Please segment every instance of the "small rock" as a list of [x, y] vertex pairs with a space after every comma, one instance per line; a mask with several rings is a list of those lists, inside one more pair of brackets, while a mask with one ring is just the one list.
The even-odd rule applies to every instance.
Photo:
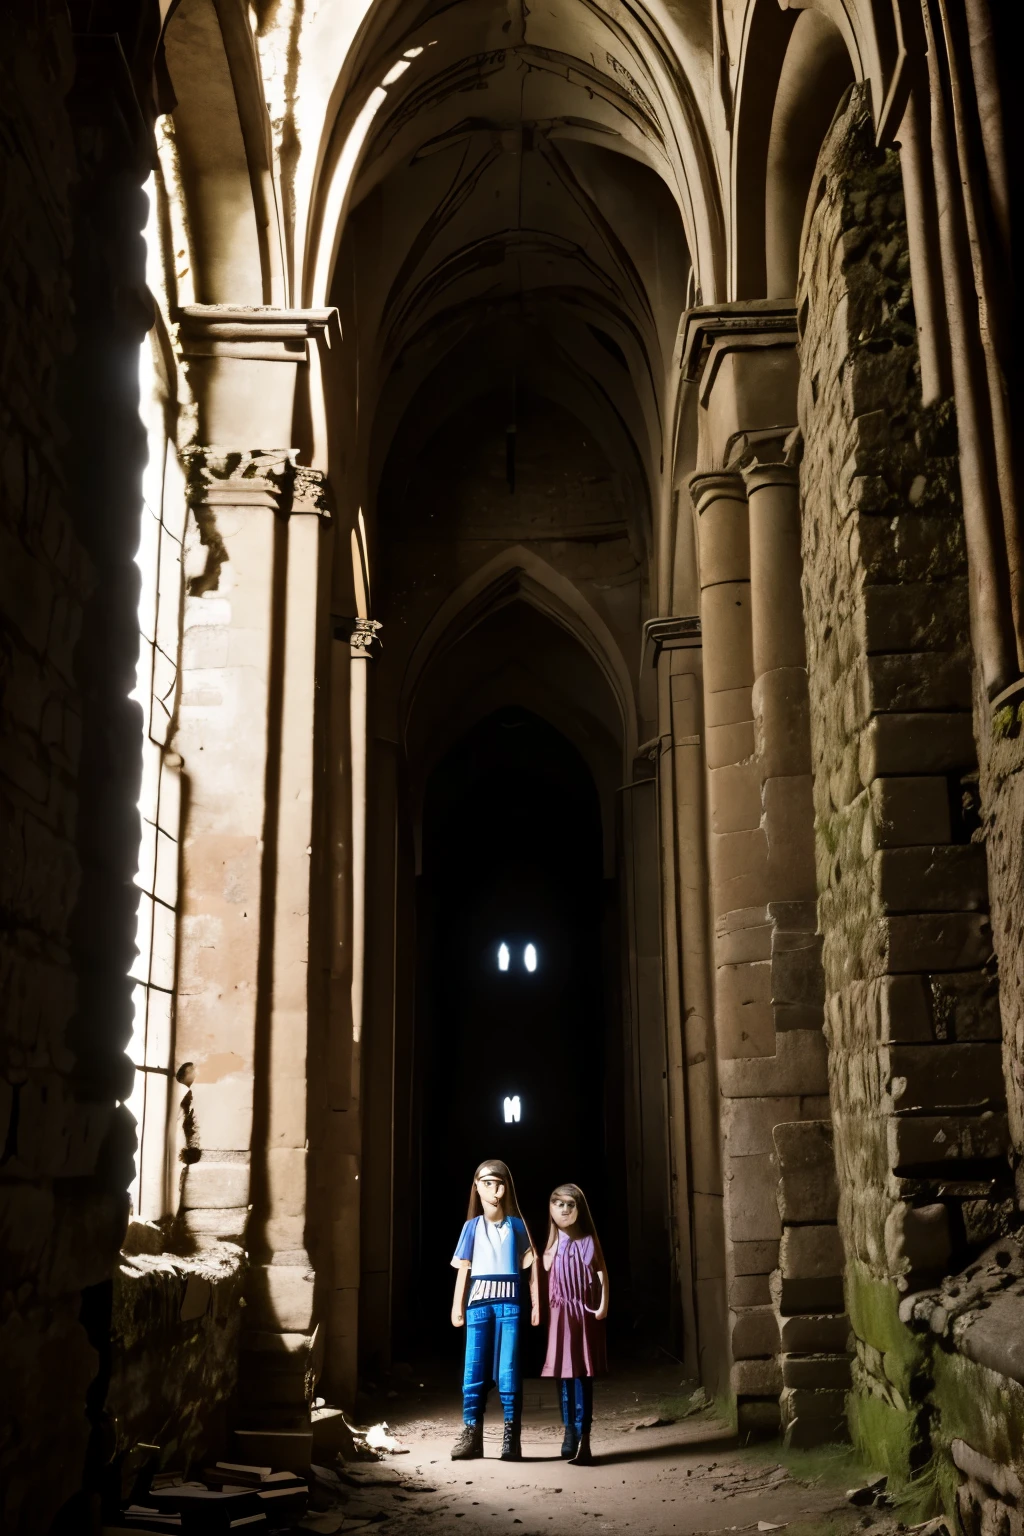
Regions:
[[884, 1474], [859, 1487], [847, 1490], [846, 1497], [847, 1501], [856, 1506], [863, 1506], [876, 1503], [877, 1496], [884, 1493], [887, 1479]]

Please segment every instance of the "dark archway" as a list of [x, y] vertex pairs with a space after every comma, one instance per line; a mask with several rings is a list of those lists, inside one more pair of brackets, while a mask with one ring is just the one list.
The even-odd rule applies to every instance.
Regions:
[[[451, 1286], [449, 1262], [473, 1168], [485, 1156], [505, 1157], [513, 1171], [521, 1204], [537, 1242], [543, 1242], [548, 1190], [565, 1178], [581, 1182], [611, 1238], [623, 1200], [608, 1169], [623, 1167], [621, 1108], [606, 1090], [606, 1062], [619, 1051], [614, 957], [616, 884], [602, 877], [601, 824], [597, 789], [583, 758], [564, 736], [535, 714], [514, 706], [491, 713], [453, 747], [429, 776], [424, 808], [422, 873], [418, 882], [418, 967], [414, 1125], [419, 1167], [419, 1218], [413, 1256], [419, 1337], [451, 1349], [454, 1341], [447, 1320]], [[520, 1121], [505, 1123], [505, 1096], [520, 1098]], [[524, 950], [534, 944], [537, 968], [529, 971]], [[499, 948], [508, 950], [508, 969], [500, 969]]]

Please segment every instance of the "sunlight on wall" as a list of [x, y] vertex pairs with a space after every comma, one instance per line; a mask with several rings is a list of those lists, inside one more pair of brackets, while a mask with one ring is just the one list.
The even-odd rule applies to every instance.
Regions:
[[[128, 1053], [137, 1071], [127, 1106], [137, 1121], [136, 1177], [129, 1194], [135, 1218], [157, 1221], [169, 1211], [171, 1196], [170, 1120], [180, 821], [180, 780], [177, 763], [167, 752], [177, 691], [182, 595], [182, 545], [186, 506], [184, 477], [166, 426], [166, 391], [155, 364], [156, 333], [152, 331], [141, 346], [139, 364], [140, 412], [148, 437], [148, 461], [143, 476], [139, 547], [134, 559], [139, 569], [139, 653], [135, 687], [129, 696], [142, 710], [142, 754], [139, 810], [141, 838], [136, 884], [140, 892], [136, 937], [137, 956], [132, 967], [134, 1020]], [[146, 229], [147, 277], [152, 292], [161, 292], [155, 178], [146, 185], [150, 211]]]

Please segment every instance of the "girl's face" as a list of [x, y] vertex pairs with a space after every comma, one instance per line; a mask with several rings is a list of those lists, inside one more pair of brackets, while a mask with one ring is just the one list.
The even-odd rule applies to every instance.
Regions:
[[505, 1186], [501, 1178], [489, 1170], [485, 1170], [476, 1181], [476, 1188], [485, 1212], [489, 1214], [499, 1212], [502, 1208], [505, 1195]]
[[574, 1197], [567, 1194], [558, 1193], [551, 1198], [550, 1205], [550, 1214], [553, 1221], [560, 1230], [568, 1230], [575, 1225], [578, 1217], [577, 1203]]

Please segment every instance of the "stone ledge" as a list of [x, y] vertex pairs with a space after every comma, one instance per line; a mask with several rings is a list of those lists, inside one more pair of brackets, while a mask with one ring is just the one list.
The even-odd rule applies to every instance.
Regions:
[[975, 1264], [969, 1266], [962, 1274], [946, 1277], [939, 1288], [908, 1294], [900, 1304], [900, 1318], [908, 1327], [946, 1339], [955, 1350], [978, 1365], [1024, 1385], [1024, 1256], [1019, 1233], [992, 1244]]

